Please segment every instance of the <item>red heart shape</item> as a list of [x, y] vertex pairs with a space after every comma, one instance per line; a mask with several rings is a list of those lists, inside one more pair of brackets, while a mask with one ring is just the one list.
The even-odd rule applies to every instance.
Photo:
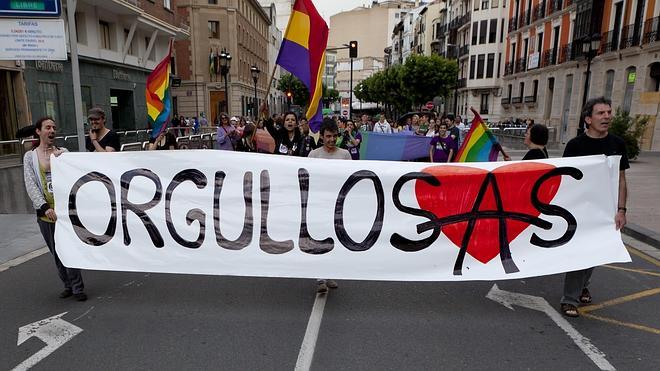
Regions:
[[[423, 172], [433, 175], [440, 181], [440, 186], [433, 186], [423, 181], [416, 181], [415, 192], [419, 206], [440, 218], [466, 213], [472, 210], [480, 189], [488, 173], [485, 169], [448, 165], [425, 168]], [[537, 180], [555, 167], [549, 164], [530, 162], [521, 162], [500, 167], [492, 171], [498, 186], [504, 212], [522, 213], [536, 218], [541, 213], [533, 207], [531, 200], [531, 191]], [[484, 264], [500, 254], [498, 219], [478, 219], [468, 244], [467, 253]], [[443, 226], [442, 231], [456, 246], [460, 248], [469, 222], [465, 221]], [[548, 203], [555, 197], [561, 183], [561, 176], [549, 178], [539, 189], [538, 197], [541, 202]], [[506, 223], [507, 239], [509, 243], [528, 227], [530, 223], [508, 219]], [[492, 182], [488, 187], [478, 211], [497, 211]]]

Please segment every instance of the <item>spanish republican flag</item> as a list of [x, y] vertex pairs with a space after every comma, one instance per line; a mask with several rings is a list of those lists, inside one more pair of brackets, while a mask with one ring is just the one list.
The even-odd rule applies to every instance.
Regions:
[[325, 53], [328, 37], [328, 26], [319, 14], [311, 0], [296, 0], [284, 36], [279, 52], [276, 63], [298, 78], [307, 87], [310, 94], [306, 116], [309, 122], [310, 128], [313, 132], [318, 132], [322, 119], [322, 106], [320, 102], [322, 98], [322, 77], [325, 66]]
[[172, 41], [170, 41], [168, 53], [147, 78], [146, 85], [146, 101], [149, 125], [152, 129], [151, 137], [155, 138], [163, 132], [167, 127], [172, 108], [170, 89], [170, 77], [171, 69], [170, 62], [172, 47]]

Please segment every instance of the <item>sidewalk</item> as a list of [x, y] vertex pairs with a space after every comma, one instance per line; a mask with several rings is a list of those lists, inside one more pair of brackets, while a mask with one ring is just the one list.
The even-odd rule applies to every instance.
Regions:
[[[628, 188], [627, 219], [628, 223], [623, 232], [645, 243], [660, 249], [660, 191], [660, 152], [644, 152], [637, 159], [631, 162], [631, 168], [626, 172]], [[0, 260], [0, 264], [16, 258], [46, 246], [39, 231], [36, 220], [36, 214], [0, 214]], [[514, 160], [521, 159], [526, 151], [508, 151]], [[551, 150], [550, 157], [561, 157], [561, 151]]]

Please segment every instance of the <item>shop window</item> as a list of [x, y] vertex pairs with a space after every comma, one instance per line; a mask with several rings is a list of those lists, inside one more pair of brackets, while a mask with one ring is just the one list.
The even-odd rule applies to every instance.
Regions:
[[61, 122], [59, 114], [60, 114], [59, 102], [58, 85], [52, 82], [39, 82], [39, 93], [41, 102], [43, 102], [43, 113], [45, 116], [49, 116], [53, 118], [55, 122], [59, 124]]

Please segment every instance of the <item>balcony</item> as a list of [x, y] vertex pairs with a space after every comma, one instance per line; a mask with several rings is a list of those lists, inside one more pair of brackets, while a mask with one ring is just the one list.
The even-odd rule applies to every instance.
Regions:
[[509, 19], [508, 32], [512, 32], [516, 30], [517, 30], [518, 20], [518, 18], [516, 17], [511, 17], [513, 18]]
[[525, 57], [521, 58], [520, 58], [515, 61], [514, 72], [517, 73], [523, 72], [526, 71], [527, 65], [527, 58]]
[[501, 105], [504, 106], [509, 106], [511, 103], [511, 97], [504, 97], [502, 98], [501, 99]]
[[646, 44], [658, 41], [660, 41], [660, 16], [647, 20], [644, 24], [642, 43]]
[[552, 48], [543, 52], [541, 56], [540, 67], [542, 68], [554, 65], [557, 63], [557, 50], [556, 48]]
[[518, 28], [521, 28], [527, 25], [529, 25], [529, 19], [530, 21], [529, 14], [530, 13], [524, 12], [523, 11], [518, 21]]
[[556, 12], [561, 10], [563, 5], [563, 1], [561, 0], [549, 0], [547, 6], [548, 10], [547, 15], [548, 16]]
[[505, 64], [504, 75], [505, 76], [513, 74], [514, 68], [514, 62], [508, 62]]
[[471, 21], [471, 13], [467, 13], [462, 16], [457, 17], [452, 20], [449, 25], [449, 29], [451, 30], [455, 30], [467, 24]]
[[467, 78], [461, 78], [457, 80], [457, 89], [465, 88], [467, 84]]
[[639, 46], [640, 44], [641, 28], [636, 29], [634, 24], [631, 25], [628, 25], [622, 28], [620, 44], [620, 49], [628, 48], [634, 46]]
[[545, 0], [534, 7], [532, 14], [532, 22], [535, 22], [545, 17], [546, 5]]
[[522, 97], [520, 96], [515, 96], [517, 97], [512, 97], [511, 100], [511, 104], [521, 104], [522, 102]]
[[537, 97], [534, 95], [530, 96], [525, 96], [524, 99], [524, 103], [527, 104], [532, 104], [536, 103], [536, 101]]
[[459, 49], [458, 56], [460, 58], [469, 54], [469, 45], [464, 45]]
[[573, 47], [572, 42], [561, 47], [559, 51], [558, 64], [560, 64], [573, 60], [577, 59], [576, 58], [577, 49]]

